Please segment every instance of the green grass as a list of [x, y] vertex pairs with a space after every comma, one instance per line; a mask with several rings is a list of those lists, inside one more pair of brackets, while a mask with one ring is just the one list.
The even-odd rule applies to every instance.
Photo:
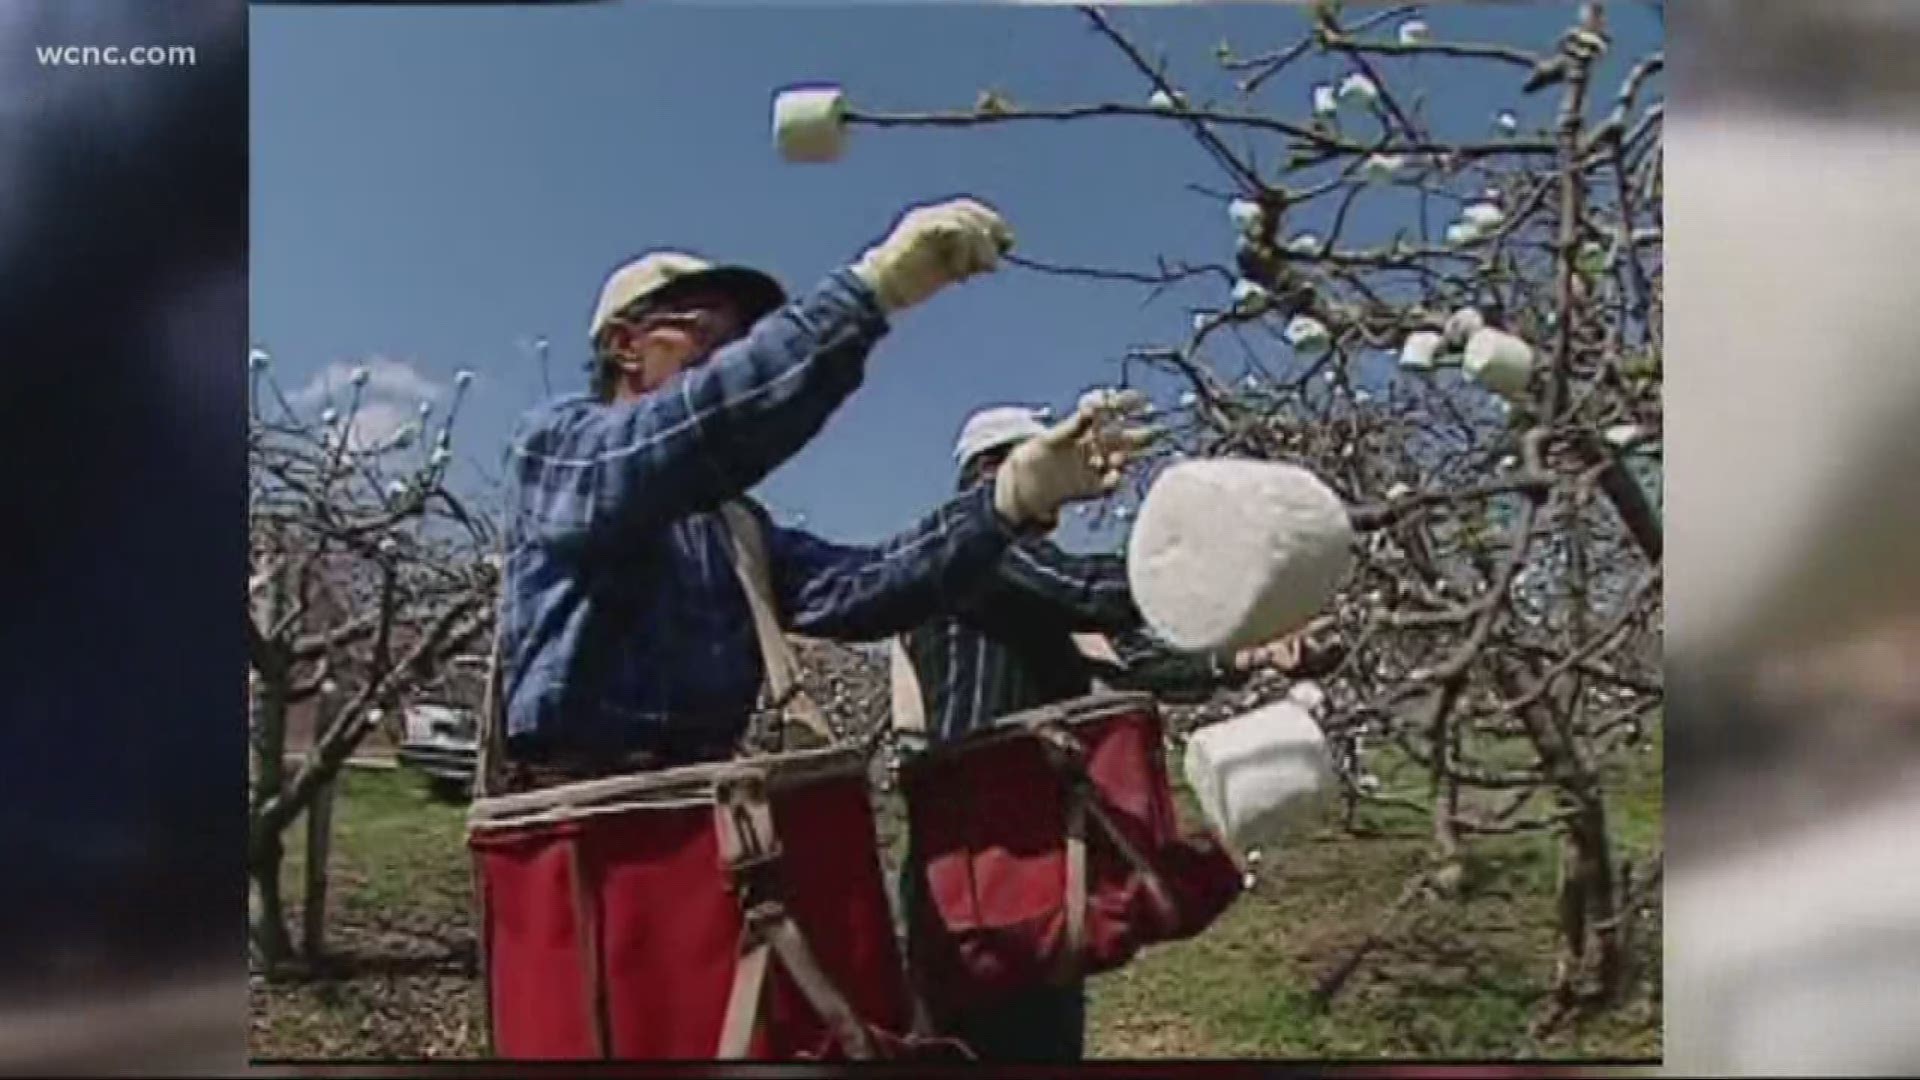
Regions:
[[[1090, 1044], [1103, 1057], [1165, 1056], [1320, 1058], [1431, 1057], [1657, 1057], [1660, 1052], [1660, 939], [1657, 921], [1637, 937], [1635, 985], [1625, 1006], [1535, 1043], [1527, 1031], [1552, 982], [1555, 944], [1552, 890], [1557, 879], [1557, 845], [1545, 836], [1489, 837], [1468, 843], [1466, 876], [1458, 898], [1416, 904], [1324, 1010], [1311, 1001], [1311, 991], [1373, 928], [1429, 854], [1425, 819], [1397, 808], [1364, 809], [1359, 820], [1388, 838], [1355, 840], [1328, 829], [1282, 853], [1270, 852], [1258, 886], [1206, 932], [1193, 940], [1151, 948], [1128, 967], [1093, 980]], [[1651, 732], [1652, 752], [1628, 751], [1606, 772], [1611, 829], [1620, 860], [1642, 858], [1661, 844], [1661, 765], [1658, 730]], [[1398, 793], [1421, 795], [1408, 772]], [[1504, 767], [1524, 760], [1505, 747]], [[1390, 774], [1393, 762], [1380, 760], [1375, 770]]]
[[[1099, 1057], [1335, 1057], [1480, 1056], [1655, 1057], [1660, 1049], [1660, 936], [1657, 918], [1639, 937], [1636, 989], [1623, 1007], [1537, 1044], [1528, 1039], [1528, 1024], [1551, 983], [1554, 951], [1551, 891], [1557, 874], [1553, 841], [1537, 835], [1472, 841], [1459, 897], [1418, 904], [1324, 1011], [1310, 1001], [1309, 990], [1365, 936], [1427, 858], [1426, 823], [1408, 812], [1363, 814], [1363, 822], [1388, 832], [1384, 839], [1350, 839], [1331, 827], [1267, 857], [1258, 886], [1196, 939], [1150, 948], [1127, 967], [1092, 980], [1088, 1046]], [[330, 946], [345, 965], [329, 978], [286, 986], [256, 982], [253, 1001], [255, 1053], [278, 1055], [469, 1056], [484, 1052], [480, 997], [472, 966], [468, 859], [464, 842], [464, 807], [437, 802], [410, 773], [349, 770], [335, 810]], [[1608, 770], [1610, 822], [1621, 858], [1637, 858], [1660, 846], [1661, 764], [1656, 731], [1652, 753], [1630, 752]], [[304, 830], [296, 824], [286, 871], [289, 901], [297, 910]], [[901, 823], [894, 799], [877, 799], [884, 847], [896, 847]], [[1188, 821], [1199, 819], [1182, 791]]]
[[[441, 913], [464, 912], [470, 900], [469, 863], [464, 842], [465, 807], [433, 798], [422, 778], [408, 770], [345, 769], [334, 807], [330, 893], [344, 904], [373, 909], [416, 907]], [[288, 834], [288, 855], [282, 875], [287, 898], [297, 901], [301, 894], [306, 854], [306, 830], [303, 818]]]

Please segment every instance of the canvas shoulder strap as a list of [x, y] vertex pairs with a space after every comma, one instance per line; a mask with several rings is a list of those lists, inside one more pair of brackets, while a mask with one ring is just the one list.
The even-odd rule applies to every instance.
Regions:
[[889, 639], [889, 658], [891, 693], [891, 723], [894, 730], [924, 735], [926, 729], [925, 701], [922, 686], [903, 637], [897, 636]]
[[809, 728], [818, 737], [830, 743], [836, 741], [824, 715], [800, 683], [800, 666], [778, 621], [765, 535], [758, 517], [742, 502], [725, 503], [721, 510], [729, 535], [733, 566], [746, 596], [763, 661], [770, 699], [787, 716]]
[[485, 798], [499, 794], [504, 789], [505, 773], [504, 736], [505, 732], [504, 658], [502, 654], [506, 595], [504, 551], [500, 556], [500, 574], [496, 583], [492, 640], [487, 659], [486, 676], [479, 716], [479, 745], [477, 749], [474, 783], [476, 797]]

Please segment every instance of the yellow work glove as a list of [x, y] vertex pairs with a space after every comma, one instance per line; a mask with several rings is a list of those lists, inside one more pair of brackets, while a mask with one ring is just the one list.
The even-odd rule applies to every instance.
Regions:
[[884, 240], [865, 252], [851, 269], [872, 288], [883, 308], [890, 313], [918, 304], [946, 286], [995, 268], [1002, 253], [1012, 248], [1013, 233], [994, 210], [975, 200], [960, 199], [907, 210]]
[[1005, 520], [1017, 526], [1053, 526], [1063, 505], [1107, 494], [1118, 487], [1131, 456], [1154, 440], [1154, 431], [1128, 422], [1146, 411], [1146, 398], [1137, 391], [1090, 393], [1069, 418], [1017, 446], [997, 471], [994, 494], [995, 508]]

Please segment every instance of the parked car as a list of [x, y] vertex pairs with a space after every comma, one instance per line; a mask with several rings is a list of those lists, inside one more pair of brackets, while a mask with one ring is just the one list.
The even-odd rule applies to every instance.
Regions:
[[478, 758], [478, 716], [474, 710], [445, 704], [422, 703], [407, 707], [405, 711], [404, 739], [396, 752], [401, 765], [424, 773], [437, 794], [444, 798], [464, 800], [470, 796]]

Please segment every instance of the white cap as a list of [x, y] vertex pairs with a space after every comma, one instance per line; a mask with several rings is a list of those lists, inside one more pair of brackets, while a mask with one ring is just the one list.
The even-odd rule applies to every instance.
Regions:
[[1045, 431], [1046, 427], [1034, 410], [1019, 406], [997, 406], [980, 410], [971, 415], [963, 426], [954, 450], [955, 461], [963, 465], [979, 453], [1024, 441]]
[[590, 322], [589, 339], [597, 337], [609, 319], [632, 304], [665, 292], [698, 284], [709, 285], [734, 297], [748, 322], [754, 321], [782, 305], [786, 298], [780, 285], [770, 276], [745, 266], [716, 265], [690, 253], [663, 250], [650, 252], [615, 269], [604, 282]]

